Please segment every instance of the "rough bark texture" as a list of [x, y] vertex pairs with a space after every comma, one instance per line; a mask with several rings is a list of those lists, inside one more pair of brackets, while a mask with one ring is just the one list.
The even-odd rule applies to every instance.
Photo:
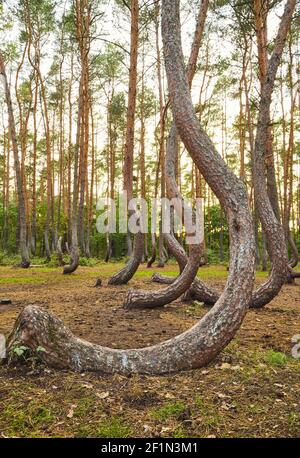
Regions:
[[0, 74], [3, 79], [5, 98], [7, 106], [9, 122], [9, 131], [12, 143], [14, 158], [14, 166], [16, 178], [18, 198], [19, 223], [20, 227], [19, 238], [19, 243], [21, 255], [21, 267], [26, 268], [30, 267], [30, 262], [29, 253], [27, 245], [27, 237], [26, 214], [26, 207], [20, 161], [18, 148], [16, 128], [10, 91], [7, 78], [3, 57], [0, 51]]
[[[268, 249], [272, 266], [271, 273], [267, 281], [254, 292], [250, 308], [261, 308], [270, 302], [279, 292], [281, 288], [289, 276], [290, 270], [289, 266], [284, 234], [282, 227], [276, 216], [271, 203], [266, 185], [265, 174], [265, 160], [269, 136], [270, 116], [270, 108], [276, 75], [290, 26], [295, 6], [295, 0], [288, 0], [282, 18], [278, 32], [273, 53], [269, 63], [264, 83], [262, 87], [255, 147], [253, 153], [253, 175], [255, 194], [255, 200], [257, 209], [268, 244]], [[202, 291], [197, 289], [193, 291], [193, 297], [204, 302], [204, 297]]]
[[201, 250], [200, 245], [191, 245], [189, 259], [185, 267], [180, 276], [179, 275], [172, 285], [167, 288], [153, 292], [131, 289], [126, 296], [124, 303], [124, 308], [128, 309], [137, 308], [152, 308], [165, 305], [175, 300], [183, 294], [189, 287], [192, 283], [197, 273], [199, 265], [199, 258]]
[[[214, 305], [217, 301], [220, 295], [220, 294], [212, 288], [208, 287], [205, 283], [201, 281], [197, 278], [195, 278], [191, 286], [185, 293], [182, 297], [183, 301], [190, 301], [194, 299], [201, 298], [201, 301], [206, 305]], [[183, 248], [172, 234], [165, 234], [165, 240], [166, 244], [169, 249], [174, 255], [179, 265], [180, 272], [183, 271], [188, 261], [188, 258]], [[165, 284], [173, 284], [176, 280], [176, 278], [164, 276], [156, 272], [152, 277], [152, 281], [155, 282]], [[199, 256], [198, 258], [198, 266], [199, 264]]]
[[253, 157], [253, 173], [255, 196], [255, 200], [262, 226], [267, 238], [269, 255], [272, 265], [272, 269], [271, 274], [266, 283], [255, 291], [252, 301], [252, 307], [257, 308], [261, 307], [270, 302], [278, 293], [285, 282], [289, 273], [288, 258], [284, 233], [281, 225], [274, 212], [266, 189], [265, 180], [265, 162], [266, 146], [268, 139], [268, 131], [270, 124], [270, 108], [276, 75], [279, 66], [290, 25], [295, 8], [296, 0], [288, 0], [286, 4], [278, 32], [273, 53], [269, 62], [266, 79], [262, 89], [255, 146]]
[[63, 323], [48, 312], [33, 306], [26, 307], [17, 320], [13, 331], [8, 340], [8, 349], [11, 350], [14, 345], [22, 343], [33, 349], [42, 346], [46, 351], [41, 353], [41, 357], [51, 365], [62, 368], [69, 368], [76, 371], [86, 371], [90, 370], [104, 372], [160, 374], [203, 366], [212, 360], [231, 340], [240, 326], [246, 313], [251, 297], [254, 279], [255, 247], [253, 230], [246, 190], [243, 184], [228, 168], [199, 124], [194, 111], [185, 72], [180, 35], [179, 1], [163, 0], [162, 18], [164, 50], [169, 90], [173, 108], [173, 114], [182, 139], [204, 177], [219, 198], [229, 222], [231, 250], [231, 258], [228, 282], [224, 292], [214, 307], [191, 329], [174, 338], [157, 345], [142, 349], [116, 350], [89, 343], [75, 337]]
[[114, 275], [109, 279], [108, 284], [112, 285], [116, 285], [127, 284], [129, 280], [133, 277], [139, 266], [142, 261], [144, 249], [144, 235], [140, 232], [134, 236], [134, 246], [132, 255], [127, 263], [121, 271]]
[[[173, 123], [170, 130], [167, 145], [165, 170], [166, 176], [166, 182], [167, 194], [169, 199], [176, 198], [183, 200], [176, 182], [176, 172], [177, 132], [175, 123]], [[187, 68], [187, 76], [189, 87], [191, 87], [195, 72], [200, 46], [202, 39], [209, 1], [203, 0], [200, 7], [190, 56]], [[202, 301], [209, 305], [213, 304], [217, 301], [219, 294], [207, 286], [196, 277], [190, 289], [184, 297], [184, 300], [189, 300], [198, 294], [201, 295]], [[179, 265], [180, 273], [184, 269], [188, 259], [183, 249], [172, 233], [165, 235], [165, 242], [169, 250], [176, 259]], [[174, 279], [156, 274], [152, 278], [153, 281], [169, 284], [174, 282]]]

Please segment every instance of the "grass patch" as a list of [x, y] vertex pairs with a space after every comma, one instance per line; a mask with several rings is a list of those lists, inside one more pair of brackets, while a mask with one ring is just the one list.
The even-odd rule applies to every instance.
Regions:
[[43, 436], [43, 432], [55, 419], [54, 415], [48, 407], [41, 405], [36, 405], [31, 402], [27, 406], [22, 408], [21, 405], [11, 404], [1, 413], [1, 420], [8, 425], [6, 432], [6, 434], [10, 436], [27, 437], [39, 437]]
[[200, 396], [196, 396], [195, 400], [195, 404], [196, 408], [200, 414], [203, 418], [206, 425], [206, 426], [213, 427], [217, 427], [219, 424], [221, 420], [221, 416], [215, 412], [213, 408], [204, 402], [204, 401]]
[[167, 404], [158, 409], [152, 411], [152, 416], [156, 419], [164, 421], [172, 417], [177, 417], [182, 413], [184, 412], [186, 408], [185, 404], [181, 401], [177, 401], [179, 402], [171, 403]]
[[94, 406], [95, 405], [95, 401], [91, 398], [87, 397], [85, 398], [83, 398], [79, 399], [78, 403], [75, 409], [74, 410], [74, 417], [83, 417], [89, 413]]
[[[54, 260], [47, 264], [44, 259], [35, 258], [31, 260], [32, 264], [36, 266], [28, 269], [16, 268], [12, 270], [11, 265], [0, 265], [0, 284], [45, 284], [57, 282], [61, 283], [70, 281], [74, 277], [81, 279], [88, 279], [100, 276], [104, 278], [110, 277], [114, 273], [124, 267], [124, 262], [110, 262], [109, 264], [97, 259], [81, 259], [81, 264], [76, 272], [70, 276], [62, 275], [63, 268], [57, 266]], [[225, 266], [219, 265], [210, 265], [199, 268], [198, 275], [202, 280], [215, 279], [227, 279], [228, 273]], [[172, 277], [178, 276], [178, 265], [172, 261], [163, 269], [158, 269], [162, 274]], [[136, 278], [151, 278], [156, 268], [148, 269], [143, 264], [136, 273]], [[257, 277], [265, 277], [267, 273], [261, 272], [257, 272]]]
[[285, 367], [287, 363], [287, 357], [284, 353], [273, 351], [275, 350], [270, 350], [265, 354], [265, 358], [264, 359], [267, 364], [274, 367]]
[[131, 426], [126, 424], [122, 418], [115, 416], [106, 419], [97, 424], [89, 425], [81, 425], [75, 435], [75, 437], [80, 438], [124, 438], [133, 437], [134, 434]]

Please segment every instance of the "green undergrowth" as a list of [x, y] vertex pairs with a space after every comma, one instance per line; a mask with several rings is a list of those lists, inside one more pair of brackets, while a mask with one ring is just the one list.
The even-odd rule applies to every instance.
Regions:
[[[76, 272], [70, 275], [62, 275], [63, 267], [56, 267], [49, 265], [35, 263], [36, 259], [32, 263], [33, 267], [25, 269], [13, 266], [0, 266], [0, 284], [38, 284], [68, 281], [73, 278], [84, 279], [92, 279], [96, 277], [100, 277], [107, 278], [119, 270], [124, 267], [124, 263], [106, 263], [95, 260], [90, 261], [92, 265], [79, 266]], [[178, 268], [176, 263], [168, 263], [164, 269], [158, 269], [154, 268], [148, 269], [143, 264], [136, 273], [134, 278], [141, 278], [150, 279], [154, 272], [159, 272], [164, 275], [174, 277], [178, 275]], [[212, 265], [201, 267], [198, 272], [198, 277], [204, 280], [217, 279], [226, 279], [228, 274], [226, 266], [220, 265]], [[268, 274], [258, 271], [256, 277], [264, 277]]]

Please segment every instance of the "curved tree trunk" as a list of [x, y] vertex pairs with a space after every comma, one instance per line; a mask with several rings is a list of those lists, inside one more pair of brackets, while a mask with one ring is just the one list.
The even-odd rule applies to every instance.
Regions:
[[197, 273], [199, 265], [199, 258], [201, 250], [200, 245], [191, 245], [189, 259], [185, 267], [180, 276], [174, 281], [170, 287], [153, 292], [131, 289], [126, 296], [124, 303], [124, 308], [128, 309], [137, 308], [152, 308], [165, 305], [175, 300], [183, 294], [189, 287], [192, 283]]
[[[177, 146], [177, 131], [175, 123], [173, 123], [168, 137], [165, 168], [166, 172], [166, 182], [168, 199], [176, 198], [183, 200], [177, 185], [175, 174], [175, 166]], [[205, 23], [208, 7], [208, 0], [203, 0], [200, 7], [191, 53], [187, 69], [188, 84], [191, 87], [196, 68], [197, 61]], [[213, 305], [217, 300], [220, 294], [208, 287], [196, 277], [190, 289], [184, 296], [184, 300], [190, 300], [196, 295], [201, 293], [201, 300], [208, 305]], [[182, 247], [173, 234], [165, 234], [165, 241], [170, 252], [176, 259], [179, 265], [180, 273], [184, 269], [188, 259]], [[161, 283], [169, 284], [173, 283], [175, 279], [158, 274], [154, 274], [151, 280]]]
[[[184, 249], [177, 241], [173, 234], [172, 233], [168, 234], [164, 234], [165, 242], [170, 252], [173, 253], [179, 266], [180, 274], [181, 274], [185, 267], [188, 261], [188, 258]], [[171, 277], [162, 275], [158, 273], [154, 273], [152, 277], [152, 281], [163, 284], [171, 284], [176, 281], [176, 277]]]
[[[166, 180], [167, 194], [169, 199], [176, 198], [183, 200], [178, 188], [175, 175], [175, 166], [177, 146], [177, 131], [175, 123], [173, 123], [169, 134], [167, 145], [166, 160], [165, 168], [166, 172]], [[187, 73], [188, 83], [190, 88], [195, 74], [197, 61], [207, 13], [209, 1], [207, 0], [203, 0], [200, 7], [190, 57], [187, 68]], [[165, 235], [165, 241], [170, 252], [176, 259], [179, 264], [180, 272], [182, 272], [187, 262], [187, 257], [179, 242], [176, 239], [172, 233]], [[191, 288], [193, 289], [194, 283], [202, 291], [207, 293], [207, 299], [211, 305], [211, 295], [215, 298], [218, 297], [217, 293], [213, 294], [199, 279], [196, 278]], [[176, 280], [157, 274], [153, 276], [153, 280], [162, 283], [172, 283]]]
[[293, 237], [290, 232], [289, 234], [289, 242], [291, 249], [292, 253], [292, 257], [290, 260], [289, 264], [290, 268], [294, 268], [298, 265], [299, 259], [299, 254], [297, 246]]
[[147, 264], [147, 268], [151, 268], [153, 263], [155, 262], [156, 258], [156, 236], [153, 232], [153, 234], [151, 234], [151, 240], [152, 252], [151, 257], [148, 261]]
[[22, 176], [19, 155], [15, 122], [12, 103], [11, 96], [6, 73], [3, 57], [0, 51], [0, 74], [2, 75], [3, 79], [5, 98], [7, 106], [9, 121], [9, 130], [12, 143], [14, 158], [14, 165], [16, 177], [18, 199], [19, 221], [20, 228], [19, 237], [19, 244], [21, 255], [21, 268], [28, 268], [30, 265], [29, 251], [27, 245], [27, 233], [26, 210], [26, 205], [24, 193]]
[[[128, 99], [127, 120], [126, 131], [126, 139], [124, 163], [124, 188], [127, 192], [127, 196], [129, 201], [133, 198], [133, 168], [134, 146], [134, 133], [136, 101], [137, 85], [137, 64], [138, 52], [139, 30], [139, 4], [138, 0], [132, 0], [130, 5], [131, 15], [131, 33], [130, 56], [130, 67], [129, 76]], [[110, 278], [109, 284], [126, 284], [134, 275], [139, 266], [142, 261], [144, 249], [144, 238], [137, 234], [134, 238], [134, 247], [132, 252], [132, 247], [130, 234], [128, 232], [126, 236], [127, 249], [130, 260], [121, 271]], [[142, 250], [142, 256], [139, 255]]]
[[[217, 301], [220, 295], [218, 292], [208, 286], [198, 278], [195, 278], [190, 288], [186, 290], [185, 294], [183, 296], [183, 300], [188, 302], [197, 298], [201, 296], [201, 302], [204, 302], [205, 305], [214, 305]], [[188, 258], [183, 248], [172, 234], [165, 234], [165, 240], [166, 244], [171, 252], [174, 254], [179, 265], [180, 273], [183, 271], [188, 261]], [[176, 277], [174, 278], [166, 276], [160, 275], [159, 273], [155, 273], [152, 277], [152, 281], [155, 282], [165, 284], [172, 284], [176, 281]], [[199, 257], [198, 259], [198, 265], [199, 263]]]
[[111, 277], [108, 282], [109, 285], [117, 285], [126, 284], [133, 277], [139, 266], [142, 261], [144, 250], [144, 235], [140, 232], [135, 235], [134, 240], [133, 254], [132, 255], [128, 262], [123, 269], [116, 274]]
[[[290, 275], [287, 253], [284, 234], [282, 227], [275, 214], [268, 193], [265, 183], [265, 162], [266, 148], [269, 144], [270, 107], [276, 74], [279, 65], [295, 7], [295, 0], [288, 0], [286, 5], [277, 36], [274, 50], [268, 66], [265, 82], [262, 88], [257, 131], [255, 146], [253, 154], [253, 174], [256, 205], [263, 229], [267, 239], [269, 255], [272, 265], [271, 273], [267, 281], [254, 292], [250, 308], [261, 308], [270, 302], [273, 298], [277, 296], [283, 285]], [[205, 297], [202, 291], [195, 289], [192, 296], [198, 300], [205, 301]]]
[[72, 216], [72, 221], [76, 216], [76, 221], [73, 221], [72, 228], [72, 235], [71, 240], [72, 240], [70, 260], [70, 264], [65, 266], [63, 272], [63, 274], [70, 274], [76, 271], [79, 265], [79, 249], [78, 245], [77, 224], [77, 210], [73, 218], [73, 214]]
[[[198, 270], [201, 251], [200, 247], [190, 246], [190, 256], [188, 262], [184, 251], [176, 240], [173, 234], [162, 234], [162, 221], [160, 224], [160, 232], [159, 247], [160, 259], [158, 267], [164, 267], [162, 260], [163, 242], [168, 241], [168, 248], [180, 261], [180, 275], [176, 280], [171, 282], [172, 286], [154, 293], [152, 292], [140, 290], [130, 290], [125, 300], [124, 305], [125, 308], [137, 308], [142, 307], [151, 308], [165, 305], [175, 300], [183, 294], [191, 285], [196, 276]], [[164, 188], [166, 183], [169, 198], [175, 197], [179, 197], [175, 176], [175, 154], [177, 143], [177, 131], [174, 122], [169, 136], [168, 147], [169, 151], [167, 153], [166, 158], [162, 157], [161, 160], [166, 162], [162, 168], [163, 179], [162, 184], [162, 197], [164, 197]], [[188, 74], [189, 86], [191, 86], [192, 80], [195, 73], [197, 60], [208, 8], [208, 0], [203, 0], [199, 12], [193, 44], [187, 72]], [[161, 124], [163, 117], [163, 112], [161, 112]], [[159, 81], [160, 79], [160, 69], [159, 71]], [[170, 155], [170, 149], [173, 151]], [[162, 137], [161, 142], [164, 142]]]
[[269, 302], [277, 295], [287, 278], [289, 271], [287, 252], [284, 233], [281, 225], [273, 209], [265, 184], [265, 162], [269, 139], [270, 113], [270, 108], [276, 75], [281, 58], [297, 0], [288, 0], [281, 21], [272, 55], [268, 65], [266, 77], [262, 87], [257, 130], [256, 137], [255, 146], [253, 154], [253, 168], [254, 190], [256, 204], [263, 229], [266, 234], [269, 254], [272, 266], [272, 270], [267, 282], [263, 285], [254, 293], [251, 306], [255, 308], [260, 308]]
[[117, 350], [92, 344], [75, 337], [63, 323], [48, 312], [33, 306], [27, 306], [20, 315], [8, 340], [8, 350], [21, 343], [34, 350], [40, 345], [46, 350], [40, 355], [48, 364], [62, 368], [69, 368], [76, 371], [97, 371], [109, 373], [130, 373], [163, 374], [202, 366], [208, 363], [229, 343], [242, 323], [250, 301], [254, 278], [255, 254], [255, 244], [252, 223], [246, 190], [243, 184], [228, 168], [201, 127], [194, 111], [186, 78], [180, 36], [179, 0], [163, 0], [162, 19], [164, 48], [169, 90], [173, 108], [173, 114], [181, 137], [191, 155], [208, 183], [219, 198], [228, 219], [231, 248], [231, 258], [228, 282], [223, 294], [215, 306], [191, 329], [174, 338], [152, 347], [127, 350]]

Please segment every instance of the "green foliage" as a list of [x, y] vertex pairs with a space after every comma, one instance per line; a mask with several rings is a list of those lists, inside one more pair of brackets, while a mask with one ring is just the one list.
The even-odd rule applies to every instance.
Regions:
[[29, 348], [25, 346], [17, 346], [13, 349], [13, 353], [18, 357], [24, 356], [25, 352], [29, 350]]
[[266, 353], [265, 357], [265, 361], [268, 365], [278, 367], [283, 367], [286, 365], [287, 361], [287, 357], [284, 353], [273, 351], [275, 350], [270, 350]]
[[39, 360], [40, 359], [40, 355], [46, 351], [44, 347], [40, 346], [37, 347], [34, 352], [28, 347], [26, 346], [21, 345], [17, 345], [12, 348], [12, 349], [10, 353], [10, 359], [13, 360], [16, 358], [20, 358], [28, 362], [32, 362], [33, 363]]

